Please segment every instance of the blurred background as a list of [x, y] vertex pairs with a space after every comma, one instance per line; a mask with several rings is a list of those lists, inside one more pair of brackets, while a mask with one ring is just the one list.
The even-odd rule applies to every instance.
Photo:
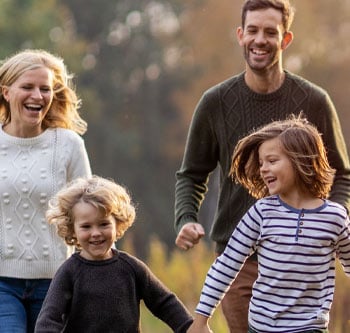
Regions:
[[[199, 290], [192, 290], [194, 300], [186, 299], [189, 308], [194, 306], [206, 271], [211, 262], [212, 246], [206, 237], [208, 249], [202, 246], [186, 257], [174, 248], [175, 235], [173, 221], [175, 172], [180, 166], [189, 124], [194, 108], [204, 90], [224, 79], [243, 70], [242, 52], [236, 41], [235, 31], [240, 22], [241, 1], [233, 0], [35, 0], [0, 0], [0, 59], [4, 58], [23, 48], [43, 48], [63, 57], [70, 72], [74, 73], [77, 90], [82, 102], [81, 114], [88, 123], [88, 130], [84, 137], [94, 173], [115, 180], [128, 188], [137, 207], [137, 222], [127, 233], [120, 245], [148, 261], [152, 268], [167, 279], [173, 266], [175, 275], [187, 275], [194, 262], [203, 266], [202, 272], [191, 272], [191, 280], [172, 286], [179, 293], [196, 278]], [[329, 92], [338, 111], [347, 143], [350, 143], [349, 83], [350, 73], [350, 0], [294, 0], [296, 15], [292, 28], [295, 40], [283, 55], [286, 68], [322, 86]], [[350, 332], [349, 318], [350, 292], [349, 281], [342, 276], [339, 309], [334, 305], [338, 324], [331, 324], [332, 333]], [[214, 173], [210, 190], [201, 212], [202, 221], [208, 229], [216, 204], [216, 178]], [[224, 328], [218, 328], [217, 332], [225, 332]], [[149, 332], [156, 333], [154, 326]], [[159, 332], [166, 332], [162, 327]]]

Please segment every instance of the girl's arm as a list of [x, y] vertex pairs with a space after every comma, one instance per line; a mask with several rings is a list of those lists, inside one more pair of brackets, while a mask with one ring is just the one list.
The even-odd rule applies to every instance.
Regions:
[[210, 328], [208, 322], [209, 318], [204, 316], [200, 314], [195, 314], [193, 323], [192, 324], [187, 332], [188, 333], [213, 333], [213, 332]]

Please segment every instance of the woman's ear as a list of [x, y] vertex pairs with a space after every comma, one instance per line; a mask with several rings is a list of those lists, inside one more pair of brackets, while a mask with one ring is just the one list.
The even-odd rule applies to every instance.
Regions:
[[2, 91], [1, 91], [4, 98], [8, 103], [9, 101], [9, 90], [7, 86], [3, 86], [2, 89]]

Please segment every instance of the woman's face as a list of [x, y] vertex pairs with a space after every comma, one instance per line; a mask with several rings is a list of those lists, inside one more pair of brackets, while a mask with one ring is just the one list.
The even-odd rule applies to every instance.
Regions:
[[46, 115], [52, 103], [53, 97], [53, 73], [47, 67], [41, 67], [35, 69], [29, 70], [23, 73], [11, 86], [7, 86], [3, 88], [3, 96], [9, 102], [11, 117], [11, 121], [9, 125], [12, 133], [22, 136], [34, 136], [39, 134], [43, 131], [42, 126], [42, 122]]

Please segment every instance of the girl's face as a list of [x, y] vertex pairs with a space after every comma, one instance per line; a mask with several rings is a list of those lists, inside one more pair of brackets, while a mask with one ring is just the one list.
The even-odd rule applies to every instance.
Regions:
[[279, 194], [282, 200], [285, 199], [297, 191], [295, 171], [289, 158], [286, 154], [279, 139], [275, 138], [266, 141], [262, 143], [258, 150], [260, 167], [260, 174], [269, 191], [270, 195]]
[[42, 122], [48, 111], [53, 101], [53, 72], [45, 67], [35, 69], [26, 71], [10, 86], [3, 87], [3, 96], [9, 103], [11, 115], [11, 122], [9, 125], [10, 134], [14, 134], [22, 137], [39, 135], [42, 131]]
[[112, 257], [112, 252], [111, 248], [116, 240], [116, 222], [113, 216], [103, 216], [99, 210], [91, 204], [83, 202], [78, 202], [73, 208], [73, 213], [75, 221], [74, 224], [74, 234], [78, 242], [82, 249], [80, 255], [86, 259], [91, 260], [104, 260]]

